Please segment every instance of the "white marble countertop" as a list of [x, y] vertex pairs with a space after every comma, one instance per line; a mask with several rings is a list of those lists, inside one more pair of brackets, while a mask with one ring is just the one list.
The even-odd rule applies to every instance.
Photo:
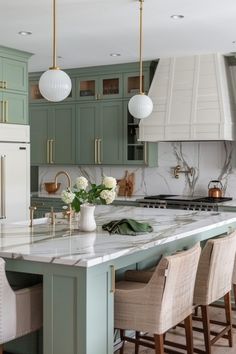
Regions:
[[[206, 232], [215, 228], [236, 222], [236, 216], [232, 213], [221, 213], [162, 209], [140, 208], [128, 206], [124, 207], [108, 206], [96, 206], [96, 213], [97, 231], [92, 233], [85, 233], [78, 230], [77, 221], [70, 228], [67, 220], [59, 218], [55, 226], [45, 222], [46, 218], [35, 220], [42, 223], [29, 228], [28, 223], [8, 224], [0, 224], [1, 231], [0, 246], [0, 257], [13, 258], [44, 262], [87, 267], [93, 266], [126, 255], [158, 245], [193, 235], [200, 232]], [[132, 218], [141, 222], [149, 222], [155, 230], [151, 233], [136, 236], [118, 235], [110, 235], [105, 231], [102, 230], [102, 225], [109, 221], [124, 218]]]

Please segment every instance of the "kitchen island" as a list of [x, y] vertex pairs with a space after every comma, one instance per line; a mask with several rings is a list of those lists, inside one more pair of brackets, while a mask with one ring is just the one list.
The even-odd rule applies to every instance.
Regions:
[[[7, 270], [24, 273], [39, 274], [43, 276], [44, 305], [43, 354], [113, 354], [113, 310], [115, 271], [118, 277], [122, 276], [123, 271], [128, 268], [141, 268], [156, 263], [162, 254], [167, 254], [179, 249], [187, 248], [200, 241], [231, 231], [236, 228], [236, 216], [232, 213], [207, 212], [161, 209], [138, 208], [134, 207], [96, 206], [96, 213], [97, 231], [92, 233], [83, 233], [78, 230], [77, 222], [70, 224], [64, 219], [58, 219], [55, 226], [48, 223], [38, 223], [31, 228], [23, 223], [13, 224], [1, 224], [1, 233], [0, 256], [5, 258]], [[132, 218], [138, 221], [149, 222], [153, 228], [152, 233], [135, 236], [119, 235], [110, 235], [101, 229], [103, 224], [114, 219]]]

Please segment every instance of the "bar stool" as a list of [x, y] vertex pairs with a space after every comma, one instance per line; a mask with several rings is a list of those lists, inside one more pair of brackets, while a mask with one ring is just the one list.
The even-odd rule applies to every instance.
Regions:
[[43, 301], [42, 290], [42, 285], [40, 284], [15, 291], [10, 286], [6, 277], [5, 268], [5, 261], [0, 257], [0, 354], [3, 354], [3, 344], [4, 344], [12, 340], [38, 330], [42, 327], [43, 319], [43, 312], [42, 305]]
[[[202, 252], [199, 263], [194, 293], [194, 304], [201, 307], [203, 330], [198, 328], [193, 328], [204, 333], [204, 339], [206, 351], [207, 354], [211, 354], [211, 346], [223, 336], [227, 338], [231, 348], [233, 346], [232, 335], [232, 321], [230, 295], [232, 284], [232, 278], [236, 248], [236, 232], [234, 232], [229, 235], [222, 237], [208, 240]], [[226, 323], [214, 320], [210, 321], [209, 314], [209, 305], [222, 298], [224, 296], [225, 307]], [[220, 332], [210, 331], [210, 323], [225, 325], [224, 329]], [[205, 351], [198, 350], [199, 353], [205, 353]], [[211, 334], [215, 337], [211, 339]], [[198, 316], [194, 319], [199, 320]]]
[[[143, 345], [149, 347], [154, 348], [156, 354], [164, 354], [164, 334], [171, 328], [175, 326], [181, 321], [185, 322], [187, 349], [188, 354], [193, 354], [192, 321], [192, 307], [194, 287], [197, 268], [201, 250], [199, 244], [195, 244], [197, 245], [186, 251], [162, 258], [152, 275], [151, 279], [147, 283], [127, 281], [117, 282], [115, 296], [115, 328], [120, 329], [121, 337], [123, 344], [119, 354], [123, 354], [124, 346], [124, 340], [135, 343], [135, 353], [137, 354], [139, 345]], [[125, 330], [136, 330], [136, 339], [132, 338], [125, 335]], [[140, 336], [139, 332], [149, 332], [154, 336]], [[150, 342], [151, 339], [154, 343]]]

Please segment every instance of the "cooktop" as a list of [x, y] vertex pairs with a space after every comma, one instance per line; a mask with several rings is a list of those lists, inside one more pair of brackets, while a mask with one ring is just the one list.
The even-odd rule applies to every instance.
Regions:
[[216, 198], [200, 196], [183, 196], [175, 195], [161, 194], [159, 195], [155, 195], [143, 197], [145, 198], [143, 199], [156, 200], [160, 199], [158, 200], [174, 201], [193, 202], [212, 203], [219, 203], [231, 200], [233, 199], [230, 197], [224, 197]]

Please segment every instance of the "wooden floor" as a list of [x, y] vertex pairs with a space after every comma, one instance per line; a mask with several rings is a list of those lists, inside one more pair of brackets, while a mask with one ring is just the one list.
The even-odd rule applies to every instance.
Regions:
[[[214, 345], [212, 350], [212, 354], [236, 354], [236, 329], [233, 330], [234, 336], [233, 334], [234, 340], [234, 345], [231, 349], [227, 346], [227, 342], [225, 339], [221, 339]], [[185, 338], [183, 330], [180, 328], [171, 331], [171, 333], [167, 335], [167, 338], [176, 342], [183, 343], [185, 342]], [[194, 346], [200, 349], [204, 349], [203, 344], [203, 337], [201, 333], [194, 332]], [[214, 316], [214, 319], [220, 319], [220, 320], [224, 319], [222, 309], [211, 308], [211, 311]], [[125, 343], [125, 354], [134, 354], [134, 345], [130, 343]], [[140, 346], [139, 354], [154, 354], [154, 350], [145, 348]], [[233, 312], [233, 321], [236, 325], [236, 312]], [[218, 330], [221, 327], [214, 326], [213, 328]], [[179, 351], [182, 353], [187, 353], [183, 351]]]

